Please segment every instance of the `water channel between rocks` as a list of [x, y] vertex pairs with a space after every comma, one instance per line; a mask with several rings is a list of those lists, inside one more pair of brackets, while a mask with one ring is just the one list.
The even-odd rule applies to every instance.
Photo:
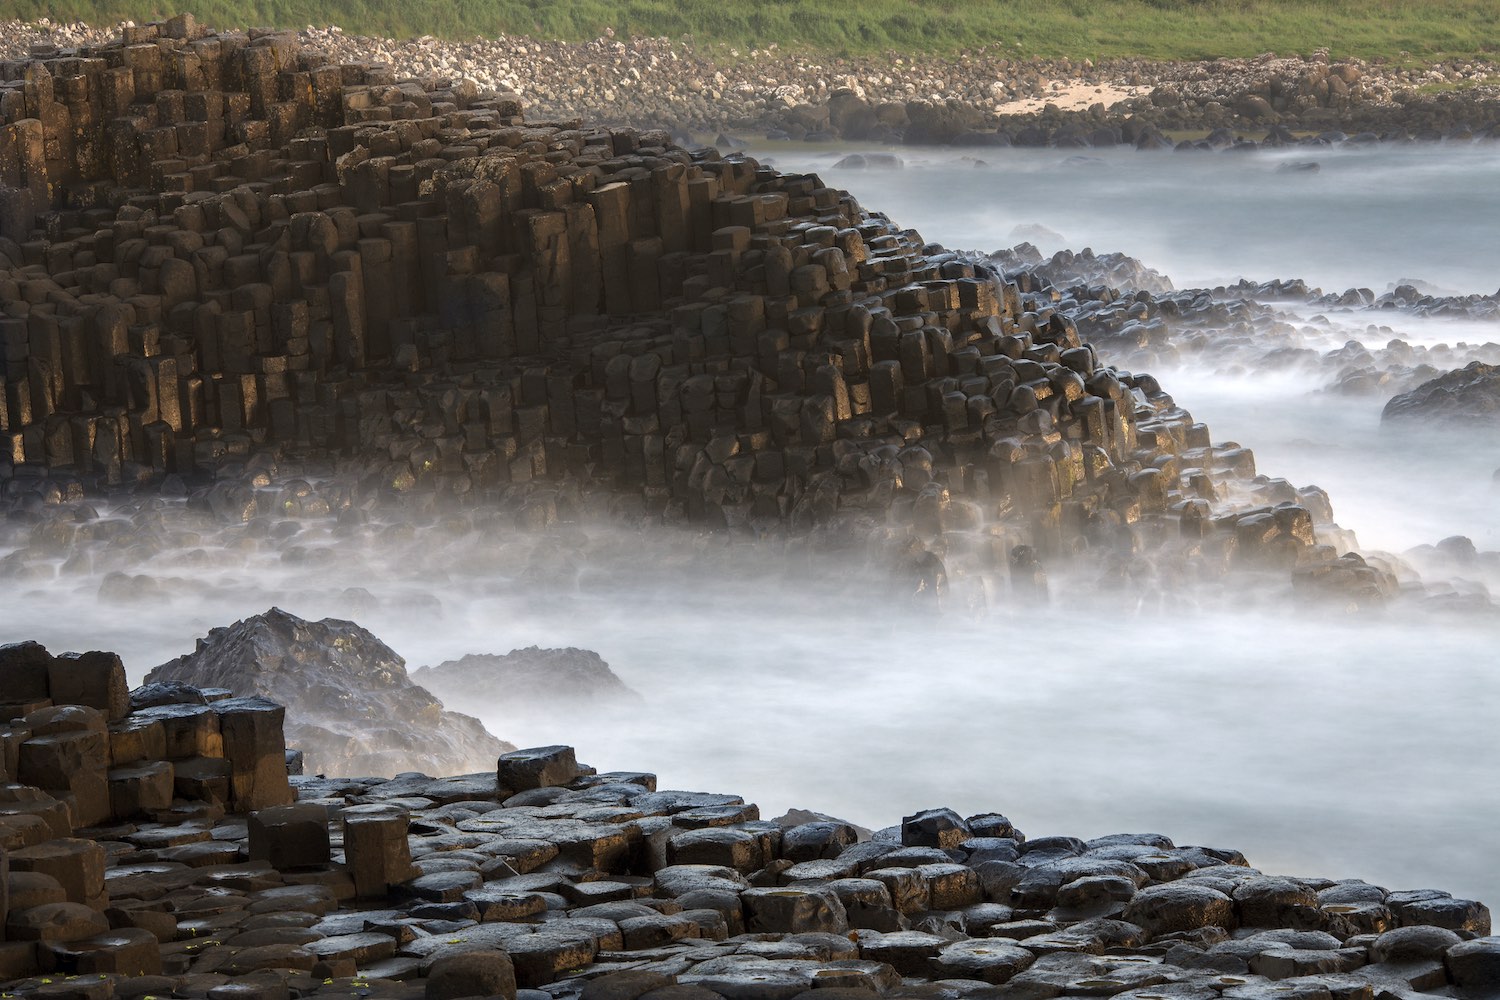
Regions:
[[[350, 546], [313, 521], [292, 538], [151, 554], [131, 569], [158, 581], [154, 599], [125, 606], [98, 599], [107, 557], [89, 569], [8, 588], [6, 638], [34, 637], [51, 647], [117, 649], [135, 681], [211, 628], [277, 605], [304, 617], [353, 617], [416, 666], [533, 644], [595, 648], [647, 702], [617, 715], [511, 718], [503, 705], [455, 704], [519, 746], [566, 741], [599, 767], [656, 769], [664, 786], [743, 793], [769, 815], [804, 806], [877, 827], [925, 806], [1004, 811], [1030, 835], [1160, 831], [1180, 842], [1236, 847], [1265, 871], [1364, 878], [1394, 888], [1435, 887], [1491, 902], [1500, 901], [1500, 797], [1494, 619], [1330, 618], [1298, 608], [1281, 592], [1204, 595], [1189, 585], [1138, 592], [1054, 574], [1050, 606], [1021, 609], [986, 581], [958, 579], [945, 606], [863, 586], [844, 587], [842, 569], [772, 545], [729, 552], [717, 541], [585, 527], [558, 540], [371, 534]], [[999, 249], [1017, 226], [1040, 226], [1061, 235], [1052, 246], [1126, 251], [1183, 286], [1299, 276], [1330, 291], [1416, 279], [1453, 292], [1494, 292], [1493, 220], [1500, 217], [1500, 154], [1465, 146], [1241, 156], [984, 150], [985, 167], [951, 153], [911, 154], [900, 172], [833, 169], [843, 150], [793, 146], [764, 151], [781, 170], [815, 169], [866, 205], [953, 248]], [[1500, 463], [1496, 440], [1471, 429], [1389, 432], [1378, 425], [1383, 396], [1329, 396], [1312, 374], [1252, 372], [1215, 358], [1153, 373], [1214, 435], [1256, 449], [1261, 472], [1327, 489], [1339, 522], [1367, 545], [1395, 551], [1465, 533], [1482, 549], [1500, 548], [1491, 475]], [[1329, 350], [1354, 337], [1373, 349], [1398, 336], [1422, 344], [1500, 341], [1497, 326], [1355, 312], [1322, 316], [1301, 305], [1287, 314], [1324, 332]], [[1318, 172], [1276, 173], [1286, 160], [1319, 160]]]

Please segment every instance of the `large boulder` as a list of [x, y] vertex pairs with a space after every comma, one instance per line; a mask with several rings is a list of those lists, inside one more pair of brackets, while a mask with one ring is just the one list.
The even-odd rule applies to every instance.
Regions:
[[962, 134], [973, 131], [980, 124], [980, 117], [970, 108], [951, 102], [910, 101], [905, 105], [908, 122], [905, 132], [905, 142], [909, 145], [950, 145]]
[[865, 100], [849, 90], [841, 90], [830, 97], [827, 103], [830, 125], [845, 139], [858, 140], [870, 138], [879, 123], [876, 111]]
[[402, 658], [357, 623], [332, 619], [310, 622], [275, 607], [267, 612], [211, 631], [194, 651], [155, 668], [146, 677], [147, 684], [179, 682], [202, 688], [227, 688], [239, 696], [260, 695], [287, 706], [286, 742], [303, 752], [307, 770], [338, 775], [388, 775], [415, 770], [437, 775], [491, 771], [499, 754], [516, 748], [492, 736], [476, 718], [445, 710], [439, 699], [409, 678]]
[[642, 697], [626, 685], [596, 652], [575, 648], [542, 649], [534, 646], [501, 654], [473, 654], [413, 671], [410, 678], [448, 702], [472, 704], [477, 700], [484, 703], [493, 717], [503, 720], [513, 715], [537, 716], [582, 710], [588, 711], [640, 704]]
[[1382, 421], [1414, 419], [1500, 424], [1500, 366], [1475, 361], [1463, 368], [1450, 371], [1391, 398], [1382, 412]]

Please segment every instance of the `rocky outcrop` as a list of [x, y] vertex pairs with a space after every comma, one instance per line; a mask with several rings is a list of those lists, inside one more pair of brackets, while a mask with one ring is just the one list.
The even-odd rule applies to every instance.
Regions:
[[[912, 1000], [925, 997], [1017, 998], [1047, 996], [1324, 997], [1492, 996], [1500, 955], [1487, 906], [1437, 890], [1393, 891], [1372, 883], [1262, 873], [1235, 849], [1179, 845], [1159, 833], [1027, 838], [1005, 815], [928, 808], [872, 833], [824, 815], [797, 810], [773, 822], [738, 795], [659, 789], [653, 773], [595, 771], [562, 745], [503, 754], [483, 773], [459, 777], [287, 777], [278, 706], [257, 698], [130, 710], [117, 656], [54, 657], [32, 643], [0, 647], [0, 689], [34, 695], [32, 711], [0, 728], [0, 886], [0, 990], [13, 999], [170, 997], [264, 995], [408, 1000], [489, 996], [526, 1000], [664, 996], [718, 1000], [782, 997]], [[234, 784], [244, 770], [269, 778], [280, 779], [252, 787]]]
[[[749, 158], [675, 146], [665, 132], [524, 119], [519, 100], [452, 77], [397, 80], [388, 66], [333, 63], [290, 33], [208, 33], [185, 18], [128, 29], [122, 41], [75, 55], [55, 52], [6, 71], [23, 79], [0, 127], [20, 156], [0, 161], [0, 194], [8, 206], [0, 247], [5, 411], [0, 468], [20, 501], [165, 480], [220, 518], [359, 513], [413, 494], [508, 511], [526, 529], [557, 524], [571, 492], [610, 492], [622, 513], [736, 530], [839, 531], [886, 537], [911, 555], [921, 593], [942, 593], [946, 576], [943, 538], [984, 533], [985, 562], [1029, 566], [1083, 548], [1138, 552], [1146, 536], [1218, 567], [1275, 568], [1333, 559], [1294, 491], [1268, 503], [1229, 486], [1255, 476], [1249, 450], [1220, 444], [1149, 375], [1115, 369], [1097, 354], [1047, 279], [929, 244], [813, 175], [781, 174]], [[1151, 276], [1121, 260], [1108, 268], [1143, 282]]]
[[1382, 421], [1441, 421], [1493, 427], [1500, 426], [1500, 365], [1473, 361], [1465, 367], [1440, 375], [1390, 399], [1382, 411]]
[[593, 709], [640, 704], [641, 697], [626, 685], [596, 652], [576, 648], [542, 649], [534, 646], [504, 654], [473, 654], [411, 672], [411, 679], [451, 704], [484, 705], [486, 714], [501, 719], [530, 714], [558, 714], [580, 709]]
[[200, 688], [227, 688], [238, 696], [264, 696], [293, 708], [287, 724], [288, 743], [303, 753], [306, 769], [333, 775], [392, 774], [413, 769], [446, 774], [488, 770], [498, 754], [513, 747], [490, 735], [476, 718], [443, 709], [443, 703], [408, 677], [403, 659], [356, 623], [328, 619], [312, 623], [274, 607], [266, 613], [211, 631], [192, 652], [153, 669], [146, 677], [147, 685], [181, 683]]

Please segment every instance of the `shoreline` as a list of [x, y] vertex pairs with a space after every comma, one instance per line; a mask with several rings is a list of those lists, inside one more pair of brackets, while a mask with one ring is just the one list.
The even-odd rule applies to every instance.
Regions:
[[[1380, 138], [1389, 141], [1500, 138], [1500, 68], [1491, 62], [1458, 60], [1408, 68], [1357, 59], [1331, 61], [1323, 51], [1307, 56], [1192, 61], [1015, 59], [994, 47], [950, 56], [813, 57], [769, 48], [731, 56], [668, 39], [640, 38], [568, 43], [509, 36], [491, 40], [385, 39], [349, 35], [333, 26], [295, 32], [300, 44], [345, 62], [386, 63], [398, 77], [472, 79], [479, 87], [517, 93], [535, 119], [583, 118], [603, 124], [709, 135], [753, 134], [812, 141], [871, 141], [895, 146], [1118, 145], [1166, 148], [1179, 133], [1247, 139], [1265, 135], [1269, 144], [1289, 144], [1292, 133]], [[32, 45], [96, 45], [118, 35], [123, 26], [101, 28], [2, 22], [0, 61], [24, 59]]]
[[[500, 754], [494, 770], [445, 778], [410, 772], [389, 779], [301, 775], [301, 755], [285, 747], [283, 706], [225, 689], [155, 684], [127, 691], [120, 658], [103, 652], [55, 657], [34, 643], [0, 646], [0, 677], [28, 700], [26, 716], [5, 727], [5, 777], [42, 785], [9, 784], [0, 806], [0, 872], [9, 871], [0, 911], [10, 937], [0, 945], [0, 984], [11, 997], [239, 996], [247, 992], [408, 1000], [490, 996], [521, 1000], [595, 1000], [602, 997], [690, 996], [702, 1000], [955, 997], [1009, 1000], [1084, 990], [1091, 996], [1145, 992], [1245, 998], [1302, 989], [1323, 996], [1452, 989], [1458, 997], [1484, 996], [1500, 965], [1487, 906], [1434, 890], [1392, 891], [1363, 882], [1262, 874], [1238, 850], [1177, 845], [1159, 833], [1028, 838], [1003, 815], [927, 808], [873, 833], [803, 809], [766, 821], [756, 806], [733, 794], [659, 790], [651, 772], [598, 772], [561, 744]], [[47, 767], [63, 746], [79, 753], [70, 768]]]

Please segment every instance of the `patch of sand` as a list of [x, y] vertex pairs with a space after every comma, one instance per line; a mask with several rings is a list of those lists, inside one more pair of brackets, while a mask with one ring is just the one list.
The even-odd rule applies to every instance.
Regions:
[[1004, 115], [1030, 114], [1042, 111], [1045, 105], [1053, 104], [1063, 111], [1082, 111], [1097, 103], [1102, 103], [1108, 108], [1128, 99], [1148, 93], [1150, 88], [1140, 87], [1126, 87], [1073, 80], [1069, 81], [1055, 81], [1048, 85], [1046, 96], [1013, 100], [995, 105], [996, 113]]

